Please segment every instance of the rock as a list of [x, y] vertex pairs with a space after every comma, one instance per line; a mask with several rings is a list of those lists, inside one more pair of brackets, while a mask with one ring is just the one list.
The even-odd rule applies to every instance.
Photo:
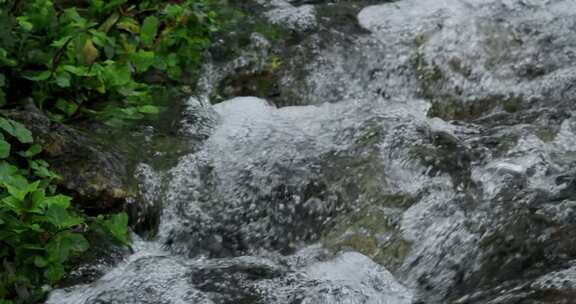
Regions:
[[269, 21], [274, 24], [279, 24], [293, 30], [301, 31], [314, 29], [317, 25], [315, 8], [311, 5], [304, 5], [295, 7], [286, 2], [275, 6], [277, 7], [267, 12], [266, 15]]
[[[213, 52], [214, 64], [206, 77], [212, 85], [204, 88], [214, 104], [235, 97], [253, 96], [263, 98], [278, 107], [336, 102], [348, 96], [343, 96], [342, 88], [352, 82], [360, 86], [368, 82], [366, 73], [354, 73], [350, 76], [348, 71], [373, 69], [372, 63], [354, 46], [355, 34], [367, 32], [358, 25], [356, 14], [365, 5], [373, 0], [352, 1], [343, 3], [330, 1], [309, 1], [290, 3], [284, 0], [251, 2], [247, 1], [238, 5], [252, 16], [244, 27], [235, 30], [222, 38], [217, 49]], [[233, 60], [217, 54], [233, 49], [238, 56]], [[241, 45], [233, 42], [237, 40], [250, 43]], [[347, 56], [351, 59], [341, 62], [341, 56]], [[331, 52], [321, 52], [328, 48]], [[266, 42], [262, 43], [263, 37]]]
[[404, 208], [408, 207], [414, 200], [408, 197], [391, 195], [388, 199], [366, 204], [362, 209], [340, 217], [335, 220], [336, 224], [335, 228], [331, 230], [323, 240], [325, 245], [334, 252], [338, 252], [342, 251], [346, 252], [351, 251], [359, 252], [371, 258], [379, 264], [384, 266], [393, 273], [401, 266], [410, 249], [410, 243], [403, 238], [399, 230], [398, 220]]
[[527, 280], [516, 281], [512, 284], [503, 284], [497, 287], [487, 291], [478, 292], [459, 298], [452, 303], [456, 304], [468, 304], [479, 303], [502, 304], [514, 304], [518, 303], [537, 304], [568, 304], [573, 303], [576, 295], [574, 291], [576, 280], [576, 274], [574, 266], [557, 271], [552, 271], [539, 277]]
[[413, 299], [412, 291], [399, 283], [390, 272], [363, 255], [358, 253], [350, 252], [339, 255], [333, 260], [311, 265], [305, 269], [306, 276], [319, 283], [295, 298], [302, 299], [302, 303], [328, 303], [339, 304], [354, 303], [377, 304], [411, 304]]
[[[378, 215], [398, 218], [397, 208], [407, 208], [411, 202], [410, 195], [390, 189], [390, 182], [399, 183], [404, 176], [397, 179], [388, 179], [388, 169], [381, 149], [382, 145], [394, 145], [401, 157], [410, 157], [405, 151], [408, 145], [421, 141], [416, 132], [388, 106], [380, 112], [371, 106], [365, 109], [375, 115], [367, 121], [357, 121], [364, 113], [350, 112], [349, 104], [276, 108], [264, 100], [245, 96], [214, 105], [219, 122], [199, 152], [182, 157], [179, 164], [170, 173], [163, 222], [168, 224], [161, 227], [159, 239], [176, 252], [193, 256], [202, 255], [217, 257], [244, 255], [259, 249], [276, 250], [286, 255], [304, 244], [320, 240], [328, 234], [337, 222], [349, 219], [346, 215], [361, 210], [368, 213], [371, 208], [391, 207]], [[407, 246], [396, 236], [381, 256], [383, 261], [388, 253], [392, 256], [390, 265], [400, 263]], [[377, 219], [373, 219], [374, 235], [386, 243], [384, 230], [392, 231], [385, 222], [380, 227]], [[325, 128], [332, 116], [322, 115], [323, 110], [331, 114], [340, 113], [342, 120], [338, 128]], [[372, 257], [376, 252], [360, 251]], [[426, 168], [421, 165], [418, 174]], [[407, 199], [395, 195], [406, 195]]]
[[21, 111], [16, 110], [6, 111], [2, 114], [25, 125], [33, 134], [35, 141], [44, 148], [43, 157], [50, 164], [52, 169], [62, 177], [61, 185], [63, 192], [70, 195], [74, 198], [73, 203], [90, 214], [99, 214], [131, 208], [136, 202], [137, 195], [134, 189], [129, 185], [129, 177], [126, 166], [126, 162], [122, 155], [111, 147], [106, 147], [100, 144], [81, 131], [57, 122], [52, 121], [32, 105], [26, 109]]
[[[180, 260], [163, 256], [158, 253], [154, 255], [135, 256], [122, 267], [115, 269], [95, 284], [89, 293], [77, 293], [84, 286], [80, 285], [71, 288], [59, 290], [51, 294], [46, 303], [53, 304], [95, 304], [100, 303], [121, 304], [151, 304], [164, 303], [169, 304], [184, 303], [215, 304], [205, 294], [191, 287], [187, 280], [191, 274], [192, 268]], [[122, 275], [128, 279], [119, 279]]]
[[127, 304], [178, 304], [182, 303], [217, 304], [237, 303], [264, 304], [322, 303], [339, 304], [354, 303], [377, 304], [412, 304], [412, 291], [398, 282], [386, 269], [378, 265], [362, 254], [349, 252], [332, 257], [325, 256], [322, 251], [314, 248], [307, 248], [291, 258], [278, 257], [274, 258], [250, 257], [187, 261], [174, 256], [167, 256], [156, 250], [142, 252], [130, 258], [124, 265], [113, 270], [100, 280], [89, 285], [81, 285], [53, 292], [48, 299], [47, 304], [98, 304], [102, 303]]
[[[254, 48], [232, 63], [215, 64], [207, 74], [206, 97], [220, 90], [227, 98], [239, 94], [270, 95], [258, 82], [272, 80], [281, 95], [270, 100], [246, 97], [220, 102], [211, 110], [206, 99], [191, 100], [188, 130], [205, 135], [201, 148], [183, 156], [168, 174], [158, 241], [171, 251], [145, 261], [130, 261], [125, 268], [76, 293], [96, 297], [74, 303], [129, 301], [177, 303], [194, 300], [184, 290], [216, 303], [355, 303], [564, 304], [574, 302], [576, 247], [576, 121], [573, 101], [576, 73], [574, 48], [575, 2], [567, 0], [398, 1], [364, 8], [352, 24], [349, 16], [357, 11], [352, 2], [364, 4], [372, 1], [264, 1], [256, 14], [265, 14], [278, 4], [293, 10], [294, 6], [315, 5], [316, 28], [291, 35], [281, 47], [254, 38]], [[298, 249], [319, 241], [327, 252], [309, 258]], [[275, 55], [283, 62], [272, 78], [261, 73]], [[342, 22], [329, 17], [331, 4]], [[260, 261], [247, 263], [245, 254]]]

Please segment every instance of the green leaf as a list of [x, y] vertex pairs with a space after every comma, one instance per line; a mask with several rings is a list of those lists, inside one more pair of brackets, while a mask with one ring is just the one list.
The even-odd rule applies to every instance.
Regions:
[[148, 114], [158, 114], [159, 112], [159, 108], [155, 106], [151, 105], [146, 105], [138, 107], [138, 111], [141, 113]]
[[167, 5], [164, 11], [166, 15], [167, 15], [172, 18], [175, 18], [182, 15], [185, 11], [185, 10], [182, 6], [178, 5], [171, 4]]
[[26, 158], [30, 158], [35, 156], [41, 152], [42, 151], [42, 147], [38, 144], [33, 144], [29, 149], [24, 152], [20, 152], [19, 154], [24, 157]]
[[68, 116], [71, 116], [76, 113], [78, 109], [78, 105], [76, 103], [62, 99], [58, 99], [56, 103], [56, 108], [63, 112]]
[[8, 58], [8, 53], [5, 49], [0, 47], [0, 66], [16, 67], [15, 66], [19, 63], [15, 60], [10, 58]]
[[72, 253], [80, 253], [88, 249], [89, 245], [87, 241], [82, 235], [68, 231], [58, 233], [56, 236], [55, 235], [46, 246], [46, 251], [48, 254], [48, 260], [53, 263], [62, 263], [66, 262]]
[[136, 68], [138, 72], [138, 73], [142, 73], [146, 71], [154, 64], [155, 60], [155, 53], [150, 51], [139, 50], [131, 56], [132, 62]]
[[106, 47], [115, 47], [115, 43], [113, 39], [107, 36], [106, 33], [99, 31], [93, 30], [88, 31], [92, 34], [92, 39], [94, 43], [98, 46], [103, 48]]
[[[39, 244], [25, 244], [21, 246], [24, 249], [35, 251], [45, 251], [45, 247]], [[37, 224], [36, 226], [38, 226]]]
[[13, 176], [9, 183], [4, 184], [8, 192], [11, 196], [19, 201], [23, 201], [27, 194], [36, 190], [37, 190], [40, 183], [40, 180], [29, 184], [25, 177], [17, 176]]
[[168, 74], [171, 78], [176, 80], [180, 78], [182, 74], [182, 71], [180, 67], [178, 66], [169, 66], [167, 70]]
[[6, 207], [18, 214], [20, 214], [22, 210], [21, 201], [12, 196], [10, 196], [3, 198], [1, 201], [5, 207]]
[[112, 1], [108, 1], [108, 2], [104, 8], [104, 10], [110, 10], [115, 8], [127, 2], [127, 0], [110, 0]]
[[91, 75], [86, 67], [69, 65], [64, 65], [62, 66], [63, 70], [64, 70], [74, 75], [79, 76], [91, 76]]
[[118, 23], [117, 22], [116, 27], [120, 29], [128, 32], [132, 34], [139, 34], [140, 32], [140, 26], [137, 20], [127, 17], [122, 17]]
[[0, 161], [0, 184], [8, 183], [12, 178], [18, 171], [18, 168], [12, 165], [11, 165], [5, 161]]
[[29, 160], [29, 165], [30, 167], [33, 171], [35, 176], [42, 178], [53, 179], [62, 179], [57, 174], [53, 172], [48, 169], [49, 164], [42, 160]]
[[124, 245], [129, 245], [130, 241], [128, 231], [128, 215], [125, 213], [120, 213], [109, 216], [109, 218], [103, 221], [103, 224], [108, 230], [114, 238]]
[[63, 47], [71, 41], [72, 38], [73, 37], [68, 35], [61, 38], [52, 42], [51, 45], [52, 46], [57, 48], [61, 48]]
[[98, 24], [94, 21], [90, 21], [79, 14], [76, 8], [67, 8], [62, 16], [60, 21], [63, 22], [68, 23], [71, 28], [75, 30], [79, 30], [83, 31], [88, 29]]
[[44, 207], [45, 191], [44, 189], [40, 189], [31, 193], [30, 198], [30, 203], [31, 203], [27, 211], [33, 213], [35, 213], [42, 214], [43, 212]]
[[148, 47], [152, 45], [157, 34], [159, 23], [159, 21], [157, 17], [153, 16], [148, 16], [144, 21], [142, 27], [140, 36], [141, 40], [141, 42], [143, 45]]
[[101, 12], [104, 7], [104, 1], [102, 0], [90, 0], [90, 7], [96, 11], [97, 13]]
[[0, 73], [0, 87], [4, 87], [6, 84], [6, 78], [4, 74], [2, 73]]
[[80, 253], [85, 251], [89, 248], [89, 244], [87, 240], [81, 234], [75, 233], [69, 231], [65, 231], [59, 233], [56, 237], [64, 246], [72, 252], [76, 253]]
[[10, 153], [11, 145], [3, 139], [0, 139], [0, 159], [4, 159], [8, 157], [9, 157]]
[[28, 189], [26, 188], [22, 188], [16, 187], [12, 185], [8, 184], [5, 185], [8, 191], [12, 198], [16, 199], [18, 201], [23, 201], [25, 197], [28, 193]]
[[66, 88], [70, 87], [71, 83], [71, 76], [68, 72], [64, 71], [57, 73], [55, 79], [57, 85], [62, 88]]
[[109, 31], [112, 26], [117, 23], [120, 17], [120, 15], [118, 12], [114, 12], [113, 14], [108, 17], [104, 23], [99, 27], [99, 31], [106, 33]]
[[33, 73], [29, 76], [24, 76], [24, 78], [25, 78], [32, 81], [44, 81], [50, 78], [51, 74], [51, 71], [46, 70], [48, 71], [36, 72]]
[[177, 54], [171, 53], [166, 58], [166, 63], [168, 67], [175, 67], [179, 66], [180, 62]]
[[33, 25], [29, 20], [30, 19], [26, 16], [21, 16], [16, 18], [17, 22], [18, 20], [18, 25], [25, 31], [29, 32], [32, 31], [34, 26]]
[[89, 248], [89, 244], [88, 242], [82, 235], [73, 233], [68, 233], [66, 234], [66, 238], [70, 243], [70, 247], [73, 252], [75, 252], [80, 253], [85, 251]]
[[71, 215], [71, 213], [65, 208], [60, 205], [54, 204], [48, 206], [46, 213], [46, 219], [47, 221], [60, 229], [65, 229], [73, 227], [83, 223], [85, 221], [80, 217]]
[[21, 173], [18, 169], [11, 174], [13, 175], [8, 176], [8, 178], [4, 181], [4, 185], [11, 185], [20, 189], [24, 189], [28, 187], [29, 185], [28, 180]]
[[63, 265], [59, 263], [54, 263], [49, 265], [47, 269], [45, 270], [44, 275], [51, 283], [55, 283], [62, 279], [63, 275], [64, 277], [65, 271]]
[[103, 77], [104, 75], [106, 81], [110, 87], [124, 86], [132, 81], [132, 74], [130, 68], [130, 66], [126, 64], [122, 65], [113, 64], [104, 68], [103, 73]]
[[0, 129], [4, 130], [4, 131], [17, 139], [22, 143], [33, 143], [32, 133], [23, 125], [13, 120], [7, 119], [0, 117]]
[[48, 266], [48, 262], [44, 257], [40, 256], [35, 256], [34, 259], [34, 264], [36, 267], [43, 268], [47, 266]]
[[63, 195], [54, 195], [56, 196], [46, 197], [44, 200], [44, 204], [48, 205], [46, 206], [51, 206], [56, 205], [61, 207], [65, 209], [69, 208], [71, 203], [71, 197]]

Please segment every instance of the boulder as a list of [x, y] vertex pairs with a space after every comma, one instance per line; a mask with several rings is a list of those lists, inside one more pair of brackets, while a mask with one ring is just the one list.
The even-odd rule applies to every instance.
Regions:
[[89, 214], [98, 214], [128, 209], [126, 207], [136, 201], [137, 193], [129, 184], [128, 174], [124, 157], [112, 147], [104, 146], [81, 131], [60, 123], [51, 120], [35, 107], [30, 105], [26, 110], [13, 110], [1, 112], [6, 116], [25, 125], [33, 134], [35, 142], [40, 144], [44, 150], [42, 157], [50, 164], [52, 169], [63, 178], [60, 183], [63, 192], [73, 197], [74, 203]]

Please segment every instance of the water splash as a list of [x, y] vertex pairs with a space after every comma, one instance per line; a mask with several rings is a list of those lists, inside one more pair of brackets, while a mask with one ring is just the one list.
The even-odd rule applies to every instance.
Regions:
[[[576, 4], [572, 1], [519, 0], [445, 1], [405, 0], [365, 7], [358, 15], [358, 24], [366, 30], [349, 37], [344, 33], [311, 36], [299, 48], [310, 48], [289, 59], [281, 83], [300, 89], [289, 104], [301, 105], [278, 108], [260, 97], [238, 97], [213, 106], [204, 98], [191, 98], [181, 132], [198, 138], [200, 146], [177, 163], [159, 183], [165, 183], [160, 195], [164, 205], [158, 237], [96, 282], [52, 293], [48, 303], [382, 303], [475, 303], [508, 304], [520, 301], [571, 301], [576, 253], [573, 244], [576, 240], [575, 124], [573, 113], [575, 62], [573, 31], [576, 26]], [[266, 16], [279, 24], [315, 19], [310, 31], [326, 29], [320, 14], [330, 5], [316, 2], [298, 7], [284, 1], [263, 4]], [[214, 68], [203, 86], [207, 97], [222, 78]], [[259, 42], [268, 52], [270, 44]]]

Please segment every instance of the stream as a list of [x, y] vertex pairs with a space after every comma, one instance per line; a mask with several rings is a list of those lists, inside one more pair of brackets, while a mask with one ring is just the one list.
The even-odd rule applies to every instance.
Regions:
[[[116, 265], [101, 267], [104, 274], [95, 281], [52, 291], [46, 304], [565, 304], [576, 302], [576, 0], [488, 0], [312, 1], [262, 0], [253, 2], [254, 14], [292, 33], [294, 42], [275, 52], [274, 41], [252, 33], [248, 50], [231, 59], [207, 63], [197, 94], [187, 99], [182, 119], [173, 123], [180, 137], [191, 139], [194, 146], [169, 168], [160, 170], [144, 162], [135, 170], [144, 198], [162, 206], [157, 236], [150, 240], [134, 235], [133, 252]], [[249, 75], [264, 75], [262, 71], [274, 75], [275, 94], [263, 95], [261, 89], [249, 89]], [[272, 56], [280, 58], [278, 66], [269, 67]], [[233, 82], [245, 88], [225, 90]]]

